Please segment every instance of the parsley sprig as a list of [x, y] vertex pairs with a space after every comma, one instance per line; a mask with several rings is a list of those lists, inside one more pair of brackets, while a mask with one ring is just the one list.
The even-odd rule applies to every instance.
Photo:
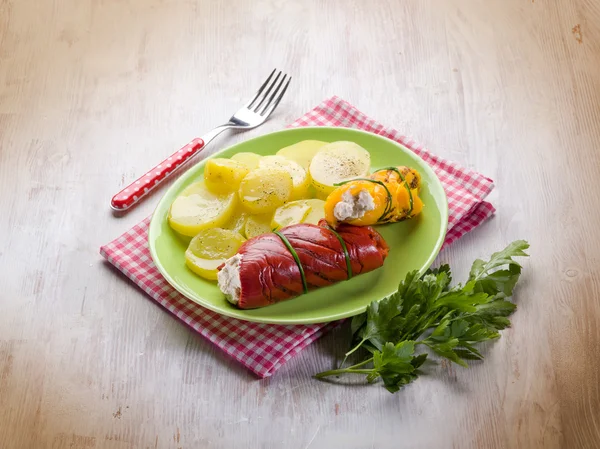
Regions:
[[[366, 312], [353, 318], [351, 324], [353, 347], [346, 353], [346, 357], [339, 368], [315, 374], [317, 378], [350, 374], [366, 375], [366, 380], [370, 383], [381, 378], [385, 387], [391, 392], [395, 392], [418, 377], [420, 368], [428, 357], [428, 352], [419, 351], [419, 346], [428, 348], [437, 355], [467, 368], [467, 360], [484, 358], [474, 345], [499, 338], [499, 331], [510, 326], [509, 316], [515, 311], [516, 305], [509, 300], [523, 268], [513, 257], [527, 257], [525, 250], [530, 247], [526, 241], [520, 240], [512, 243], [503, 250], [493, 254], [488, 261], [478, 259], [473, 263], [467, 282], [452, 287], [450, 267], [445, 265], [429, 270], [421, 277], [417, 271], [409, 273], [400, 284], [397, 292], [382, 300], [372, 302]], [[354, 365], [344, 367], [347, 357], [361, 348], [367, 350], [370, 355]]]

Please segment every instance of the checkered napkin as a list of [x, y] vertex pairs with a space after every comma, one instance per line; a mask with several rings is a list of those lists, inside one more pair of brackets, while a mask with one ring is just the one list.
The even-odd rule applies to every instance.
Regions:
[[[150, 218], [148, 218], [100, 249], [101, 255], [122, 272], [158, 303], [233, 358], [262, 378], [270, 376], [287, 361], [329, 330], [336, 326], [338, 322], [310, 325], [273, 325], [248, 322], [223, 316], [199, 306], [182, 295], [166, 282], [152, 262], [147, 241], [147, 236]], [[494, 207], [483, 199], [494, 189], [492, 180], [432, 154], [418, 144], [391, 128], [387, 128], [368, 117], [340, 98], [333, 96], [294, 122], [290, 127], [311, 126], [331, 126], [356, 128], [384, 136], [402, 144], [423, 158], [433, 169], [441, 181], [447, 194], [449, 206], [449, 224], [445, 244], [448, 245], [476, 227], [494, 213]]]

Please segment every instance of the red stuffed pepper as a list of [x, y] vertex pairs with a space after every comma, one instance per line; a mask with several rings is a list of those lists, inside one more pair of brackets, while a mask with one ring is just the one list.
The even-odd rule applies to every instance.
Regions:
[[236, 255], [227, 260], [219, 269], [218, 278], [219, 287], [229, 301], [242, 309], [250, 309], [266, 306], [295, 297], [314, 289], [330, 285], [376, 269], [382, 266], [389, 250], [388, 246], [380, 234], [371, 227], [361, 227], [343, 224], [333, 231], [323, 219], [318, 226], [310, 224], [298, 224], [287, 227], [278, 232], [261, 235], [245, 242]]

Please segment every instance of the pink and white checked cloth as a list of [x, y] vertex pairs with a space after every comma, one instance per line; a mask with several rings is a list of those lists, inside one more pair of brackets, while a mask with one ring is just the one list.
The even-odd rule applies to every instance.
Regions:
[[[180, 294], [164, 280], [152, 262], [147, 242], [147, 235], [150, 218], [148, 218], [100, 249], [100, 253], [158, 303], [239, 362], [262, 378], [270, 376], [287, 361], [339, 323], [331, 323], [308, 325], [271, 325], [247, 322], [223, 316], [199, 306]], [[290, 127], [309, 126], [332, 126], [356, 128], [384, 136], [402, 144], [422, 157], [434, 170], [444, 186], [449, 201], [449, 224], [445, 244], [449, 244], [476, 227], [493, 214], [495, 210], [490, 203], [483, 201], [493, 188], [492, 180], [432, 154], [416, 143], [403, 136], [397, 131], [376, 122], [345, 101], [333, 96], [294, 122]]]

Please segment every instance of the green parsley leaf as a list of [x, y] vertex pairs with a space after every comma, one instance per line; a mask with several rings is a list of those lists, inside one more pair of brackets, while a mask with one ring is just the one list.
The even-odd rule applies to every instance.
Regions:
[[378, 302], [372, 302], [367, 309], [366, 323], [359, 334], [362, 341], [368, 341], [380, 351], [387, 341], [392, 341], [399, 333], [404, 323], [403, 319], [394, 319], [400, 316], [402, 309], [402, 298], [399, 294], [395, 294]]
[[450, 292], [439, 298], [436, 303], [437, 307], [444, 306], [463, 312], [477, 312], [477, 305], [484, 304], [489, 301], [489, 295], [485, 293], [466, 294], [462, 291], [457, 292]]
[[506, 317], [510, 316], [515, 311], [517, 307], [516, 305], [508, 301], [502, 300], [497, 300], [484, 304], [476, 305], [476, 311], [466, 316], [465, 319], [472, 322], [478, 322], [488, 327], [500, 330], [510, 326], [510, 322]]
[[[503, 250], [492, 255], [488, 262], [478, 259], [473, 263], [468, 281], [473, 285], [475, 292], [484, 292], [491, 296], [496, 296], [501, 295], [500, 298], [510, 297], [521, 273], [522, 266], [512, 258], [515, 257], [527, 257], [525, 250], [529, 248], [529, 244], [523, 240], [519, 240], [512, 243]], [[501, 271], [501, 267], [507, 267]]]
[[354, 348], [347, 353], [346, 358], [362, 346], [372, 355], [351, 366], [318, 373], [317, 378], [349, 374], [365, 375], [368, 383], [381, 379], [386, 389], [395, 392], [418, 377], [420, 368], [427, 358], [427, 353], [416, 354], [417, 345], [425, 345], [438, 355], [464, 367], [468, 366], [466, 360], [481, 360], [484, 356], [476, 349], [475, 344], [499, 338], [499, 331], [510, 326], [509, 316], [516, 310], [516, 306], [507, 300], [512, 294], [521, 274], [522, 266], [512, 258], [527, 256], [525, 250], [530, 247], [526, 241], [517, 241], [491, 256], [489, 262], [479, 259], [474, 262], [467, 283], [451, 287], [452, 276], [448, 264], [428, 270], [422, 275], [415, 271], [408, 273], [400, 284], [396, 293], [380, 301], [371, 302], [366, 312], [353, 318], [351, 324]]
[[448, 359], [466, 368], [469, 365], [455, 352], [455, 348], [459, 345], [459, 340], [456, 338], [449, 338], [444, 341], [427, 340], [426, 345], [433, 350], [436, 354], [440, 356]]
[[483, 357], [473, 346], [473, 344], [498, 338], [499, 334], [494, 328], [490, 328], [478, 323], [472, 323], [465, 319], [458, 318], [453, 320], [445, 319], [437, 326], [429, 337], [422, 342], [424, 343], [439, 355], [448, 359], [462, 366], [467, 366], [466, 362], [462, 359], [472, 359], [470, 358], [482, 359]]
[[395, 392], [402, 386], [411, 382], [417, 377], [413, 375], [415, 368], [413, 364], [413, 357], [415, 346], [413, 341], [404, 341], [395, 345], [389, 342], [385, 344], [381, 352], [377, 351], [373, 354], [373, 359], [374, 371], [370, 378], [372, 383], [377, 377], [381, 377], [386, 388], [390, 391]]
[[452, 279], [450, 267], [448, 264], [444, 264], [437, 268], [431, 268], [427, 270], [425, 274], [432, 274], [436, 276], [436, 278], [441, 279], [443, 278], [439, 276], [444, 272], [446, 276], [446, 282], [443, 286], [443, 291], [448, 291]]
[[361, 314], [354, 316], [351, 321], [351, 331], [353, 336], [355, 336], [364, 326], [366, 322], [367, 317], [366, 313], [361, 313]]
[[518, 256], [525, 257], [529, 256], [524, 251], [529, 248], [529, 244], [523, 240], [519, 240], [509, 244], [504, 250], [492, 254], [489, 261], [485, 262], [480, 259], [478, 259], [474, 262], [470, 273], [469, 280], [476, 280], [482, 277], [491, 270], [498, 267], [518, 263], [512, 259]]

